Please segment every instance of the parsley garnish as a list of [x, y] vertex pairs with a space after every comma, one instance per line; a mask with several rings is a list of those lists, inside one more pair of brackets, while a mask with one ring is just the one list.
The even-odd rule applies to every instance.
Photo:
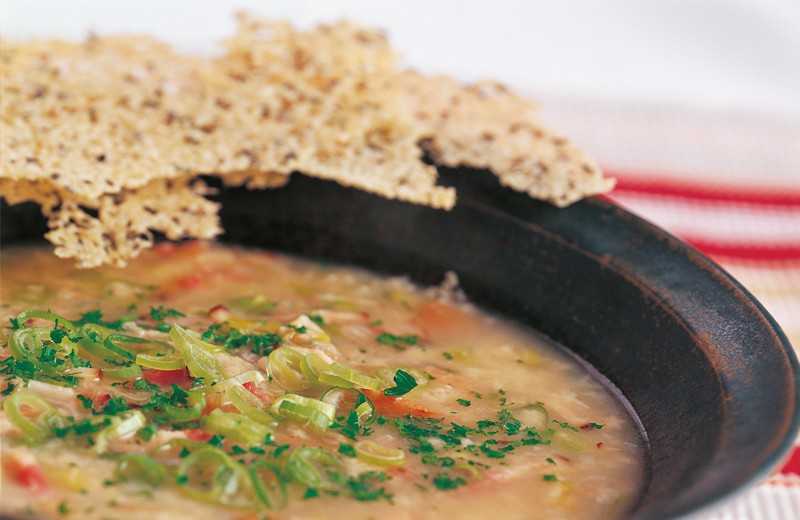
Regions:
[[271, 352], [280, 344], [281, 338], [279, 335], [271, 333], [259, 334], [247, 334], [243, 333], [237, 329], [231, 328], [227, 334], [219, 332], [221, 325], [217, 324], [209, 327], [201, 336], [203, 340], [223, 345], [227, 349], [233, 349], [245, 346], [248, 346], [254, 353], [262, 356], [267, 355]]
[[145, 441], [149, 441], [158, 431], [157, 427], [151, 424], [146, 426], [142, 428], [137, 432], [136, 436], [141, 438]]
[[57, 509], [58, 513], [61, 515], [68, 515], [70, 512], [68, 505], [65, 501], [63, 501], [58, 504]]
[[395, 386], [384, 390], [384, 394], [388, 396], [401, 396], [406, 394], [418, 385], [414, 377], [401, 369], [397, 369], [393, 378]]
[[111, 415], [115, 415], [130, 409], [128, 404], [125, 399], [120, 397], [110, 398], [105, 406], [102, 411], [103, 414]]
[[471, 406], [471, 401], [463, 399], [456, 399], [456, 402], [465, 407], [467, 407]]
[[155, 308], [151, 307], [149, 313], [152, 320], [160, 322], [170, 317], [185, 317], [185, 314], [177, 310], [173, 309], [166, 309], [162, 306]]
[[93, 400], [90, 398], [80, 394], [79, 393], [76, 397], [82, 404], [84, 409], [93, 410]]
[[413, 346], [418, 344], [418, 338], [416, 335], [400, 336], [388, 333], [382, 333], [376, 337], [376, 341], [382, 344], [392, 346], [399, 350], [404, 350], [409, 346]]
[[343, 455], [349, 457], [356, 457], [355, 449], [354, 449], [353, 445], [347, 444], [342, 442], [339, 446], [337, 451]]
[[147, 391], [159, 391], [160, 387], [154, 384], [150, 383], [147, 379], [142, 378], [133, 382], [133, 387], [138, 390]]
[[433, 482], [437, 489], [444, 490], [453, 490], [467, 483], [465, 479], [459, 476], [452, 477], [449, 473], [441, 472], [433, 477]]
[[572, 426], [567, 422], [561, 422], [557, 420], [553, 419], [551, 422], [555, 423], [561, 426], [562, 428], [571, 430], [577, 432], [579, 431], [579, 429], [573, 426]]

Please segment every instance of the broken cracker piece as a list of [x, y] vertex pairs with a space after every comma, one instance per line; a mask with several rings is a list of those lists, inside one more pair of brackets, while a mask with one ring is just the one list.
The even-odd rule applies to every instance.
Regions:
[[60, 256], [77, 258], [80, 265], [123, 264], [151, 245], [156, 231], [171, 239], [212, 237], [220, 232], [216, 204], [206, 200], [204, 185], [194, 181], [200, 174], [218, 176], [225, 184], [261, 188], [282, 186], [295, 171], [392, 198], [449, 210], [455, 202], [455, 190], [437, 185], [436, 169], [421, 159], [426, 150], [438, 164], [489, 168], [507, 185], [561, 206], [613, 186], [581, 152], [540, 126], [532, 112], [532, 104], [493, 84], [463, 87], [449, 78], [433, 78], [398, 70], [396, 55], [381, 33], [344, 22], [305, 31], [241, 14], [239, 32], [225, 43], [225, 55], [211, 59], [180, 54], [154, 39], [135, 37], [93, 37], [82, 43], [55, 41], [3, 42], [0, 57], [0, 192], [10, 205], [29, 200], [39, 203], [51, 229], [47, 236]]

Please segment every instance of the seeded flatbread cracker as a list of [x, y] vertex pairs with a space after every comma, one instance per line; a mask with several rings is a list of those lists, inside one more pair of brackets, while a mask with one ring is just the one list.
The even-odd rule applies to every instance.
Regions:
[[553, 134], [535, 118], [536, 105], [515, 95], [502, 85], [495, 82], [484, 82], [464, 87], [449, 76], [430, 77], [411, 72], [401, 74], [404, 98], [416, 122], [425, 129], [425, 133], [430, 136], [423, 145], [437, 164], [452, 166], [462, 165], [488, 169], [495, 173], [502, 184], [562, 207], [588, 196], [608, 191], [613, 188], [614, 180], [604, 177], [596, 163], [564, 138]]
[[533, 106], [499, 87], [464, 87], [447, 78], [433, 78], [399, 70], [396, 56], [383, 34], [344, 22], [303, 32], [282, 23], [271, 23], [240, 15], [240, 30], [224, 46], [224, 55], [210, 58], [182, 55], [154, 39], [138, 37], [93, 37], [81, 43], [57, 41], [2, 42], [0, 53], [0, 192], [9, 204], [33, 200], [41, 205], [51, 230], [47, 235], [59, 256], [75, 258], [85, 268], [106, 263], [121, 265], [153, 243], [153, 231], [174, 239], [186, 237], [211, 238], [220, 232], [216, 205], [205, 198], [206, 186], [196, 178], [201, 174], [219, 176], [225, 184], [261, 188], [281, 186], [293, 171], [330, 180], [387, 197], [449, 210], [456, 201], [453, 189], [436, 185], [436, 168], [421, 160], [426, 150], [438, 164], [491, 168], [504, 184], [561, 206], [612, 186], [583, 154], [543, 129], [530, 113]]

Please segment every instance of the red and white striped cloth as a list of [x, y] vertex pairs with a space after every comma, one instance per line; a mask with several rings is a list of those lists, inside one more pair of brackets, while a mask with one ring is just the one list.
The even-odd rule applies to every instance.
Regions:
[[[546, 121], [596, 157], [609, 175], [618, 178], [618, 185], [608, 198], [681, 238], [717, 262], [755, 295], [781, 326], [796, 351], [800, 355], [800, 121], [742, 113], [726, 113], [676, 107], [635, 106], [591, 100], [583, 102], [539, 95]], [[718, 506], [694, 515], [692, 520], [800, 520], [800, 438], [788, 460], [761, 483], [735, 495]]]
[[[671, 180], [665, 175], [656, 176], [606, 170], [618, 178], [618, 185], [609, 198], [629, 210], [672, 232], [713, 259], [736, 278], [756, 296], [781, 325], [795, 348], [800, 347], [800, 190], [768, 190], [693, 183]], [[789, 459], [759, 486], [713, 511], [699, 516], [698, 520], [737, 520], [741, 519], [800, 520], [800, 440]]]

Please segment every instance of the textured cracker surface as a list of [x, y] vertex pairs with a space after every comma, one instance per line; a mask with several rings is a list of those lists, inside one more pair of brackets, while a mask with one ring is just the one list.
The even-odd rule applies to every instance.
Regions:
[[495, 85], [462, 86], [449, 78], [432, 78], [398, 70], [395, 54], [381, 34], [345, 22], [301, 33], [282, 23], [269, 23], [241, 16], [239, 32], [225, 44], [225, 55], [211, 59], [183, 55], [152, 39], [136, 37], [91, 38], [84, 42], [43, 41], [1, 42], [0, 57], [0, 192], [10, 205], [29, 200], [39, 203], [51, 229], [47, 235], [59, 256], [76, 258], [80, 265], [121, 264], [152, 244], [155, 230], [174, 240], [186, 237], [211, 238], [220, 232], [216, 204], [204, 198], [205, 187], [196, 177], [201, 174], [217, 175], [227, 184], [260, 188], [281, 186], [293, 171], [330, 180], [387, 197], [449, 210], [455, 202], [454, 190], [436, 185], [436, 169], [420, 160], [426, 150], [438, 164], [489, 168], [508, 186], [561, 206], [613, 186], [581, 152], [548, 132], [534, 119], [532, 105]]

